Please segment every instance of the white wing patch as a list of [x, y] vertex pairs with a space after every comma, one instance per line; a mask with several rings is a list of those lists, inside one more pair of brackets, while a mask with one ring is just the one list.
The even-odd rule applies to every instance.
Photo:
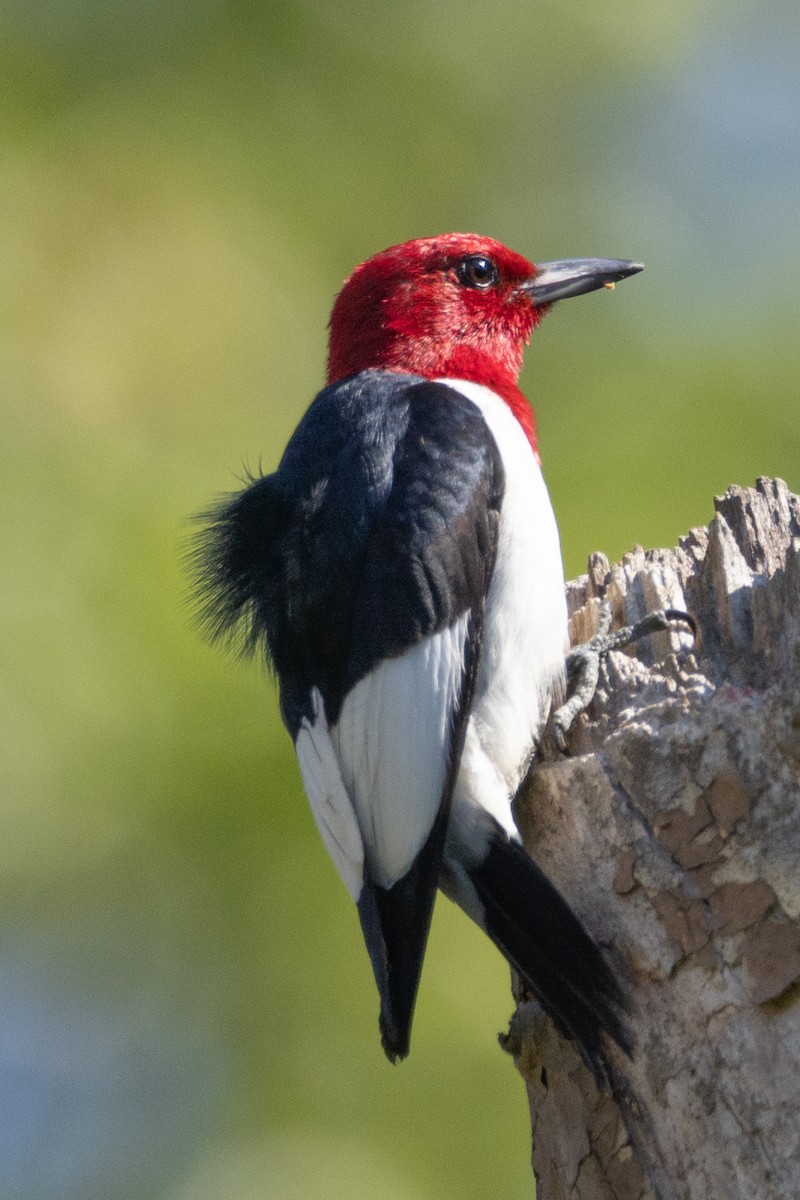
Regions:
[[335, 866], [354, 900], [358, 902], [363, 882], [364, 847], [353, 805], [343, 783], [340, 768], [332, 742], [320, 692], [315, 688], [312, 692], [314, 715], [313, 724], [304, 719], [295, 741], [295, 748], [305, 788], [314, 817], [324, 842]]
[[453, 720], [462, 681], [468, 614], [464, 615], [449, 628], [430, 637], [397, 658], [385, 660], [353, 688], [344, 701], [339, 719], [330, 732], [344, 787], [352, 800], [371, 878], [380, 885], [387, 888], [404, 876], [428, 838], [439, 808], [445, 781]]

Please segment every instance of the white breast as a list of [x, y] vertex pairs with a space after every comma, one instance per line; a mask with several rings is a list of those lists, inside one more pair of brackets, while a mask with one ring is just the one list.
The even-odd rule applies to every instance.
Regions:
[[520, 424], [504, 401], [487, 387], [459, 380], [442, 380], [477, 404], [499, 448], [505, 471], [505, 489], [501, 514], [497, 559], [487, 603], [481, 664], [457, 793], [462, 801], [474, 800], [510, 827], [509, 801], [515, 793], [547, 715], [553, 688], [562, 684], [568, 635], [562, 561], [556, 521], [537, 459]]

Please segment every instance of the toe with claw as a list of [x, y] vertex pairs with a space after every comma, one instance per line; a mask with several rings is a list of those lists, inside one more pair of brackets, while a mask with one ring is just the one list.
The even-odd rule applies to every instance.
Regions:
[[553, 726], [556, 743], [562, 752], [566, 752], [566, 735], [577, 716], [587, 708], [593, 697], [599, 680], [600, 663], [603, 657], [611, 651], [620, 649], [654, 633], [672, 629], [676, 625], [688, 626], [693, 638], [697, 637], [697, 625], [688, 613], [675, 609], [662, 609], [647, 615], [635, 624], [610, 632], [611, 612], [609, 605], [603, 605], [600, 611], [597, 631], [589, 641], [572, 649], [566, 658], [567, 700], [554, 714]]

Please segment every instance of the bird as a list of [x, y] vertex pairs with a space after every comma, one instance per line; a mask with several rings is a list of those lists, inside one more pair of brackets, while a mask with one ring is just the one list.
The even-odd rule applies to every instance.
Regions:
[[204, 513], [194, 553], [201, 618], [211, 638], [229, 642], [245, 654], [262, 653], [277, 678], [281, 717], [293, 741], [304, 786], [320, 835], [356, 907], [380, 998], [379, 1027], [383, 1049], [392, 1063], [408, 1055], [413, 1015], [437, 889], [453, 901], [487, 934], [563, 1035], [573, 1040], [587, 1065], [601, 1078], [607, 1038], [627, 1048], [625, 989], [605, 954], [521, 843], [511, 804], [536, 752], [549, 712], [563, 693], [568, 632], [559, 534], [541, 468], [534, 411], [518, 385], [525, 347], [553, 303], [613, 284], [642, 270], [642, 263], [588, 257], [535, 264], [492, 238], [451, 232], [396, 244], [355, 267], [335, 299], [330, 319], [327, 382], [303, 415], [274, 473], [249, 477], [240, 493], [224, 497]]

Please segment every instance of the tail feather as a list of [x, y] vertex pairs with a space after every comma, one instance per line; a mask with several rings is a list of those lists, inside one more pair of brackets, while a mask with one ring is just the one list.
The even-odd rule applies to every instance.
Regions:
[[488, 855], [479, 866], [468, 871], [483, 911], [484, 925], [488, 934], [563, 1034], [576, 1041], [586, 1062], [598, 1079], [605, 1078], [603, 1043], [606, 1034], [629, 1053], [631, 1044], [627, 1023], [629, 1004], [624, 988], [610, 964], [561, 895], [519, 844], [499, 832], [492, 840]]
[[430, 920], [433, 892], [429, 897], [420, 886], [420, 879], [413, 869], [408, 875], [391, 889], [385, 889], [366, 880], [358, 904], [359, 915], [381, 1000], [379, 1024], [383, 1049], [390, 1062], [395, 1063], [409, 1054], [411, 1027]]
[[440, 871], [447, 827], [448, 806], [444, 803], [425, 844], [407, 873], [390, 888], [384, 888], [366, 878], [358, 903], [359, 915], [381, 1001], [379, 1024], [383, 1049], [392, 1064], [409, 1054], [412, 1021]]

